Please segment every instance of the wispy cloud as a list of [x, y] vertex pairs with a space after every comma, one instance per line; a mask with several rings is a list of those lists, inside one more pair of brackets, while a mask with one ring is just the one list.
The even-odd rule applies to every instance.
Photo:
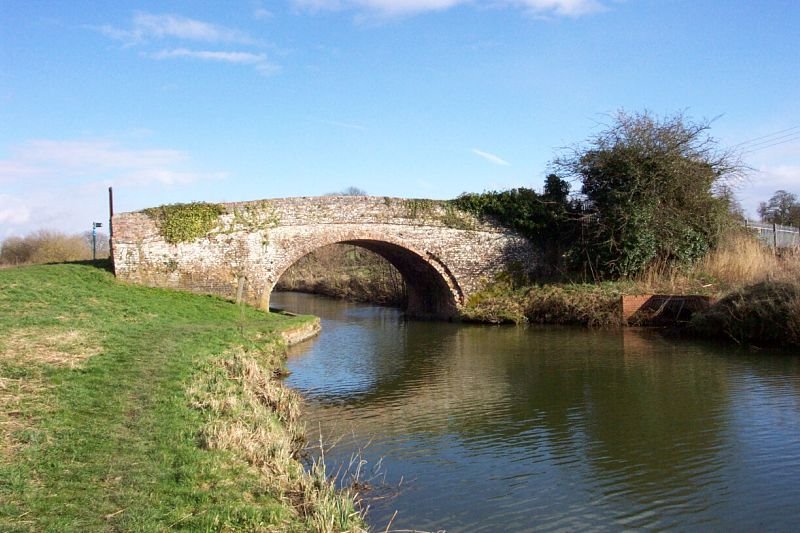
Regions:
[[512, 7], [522, 8], [536, 15], [551, 15], [569, 17], [578, 17], [606, 10], [605, 5], [599, 0], [506, 0], [504, 3]]
[[207, 61], [229, 63], [233, 64], [254, 65], [259, 72], [265, 74], [270, 74], [276, 72], [280, 67], [271, 63], [265, 54], [240, 51], [222, 51], [200, 50], [193, 50], [185, 48], [176, 48], [174, 49], [163, 49], [149, 55], [154, 59], [161, 60], [169, 59], [186, 58]]
[[257, 20], [268, 20], [273, 18], [273, 13], [265, 8], [261, 2], [252, 2], [253, 10], [253, 17]]
[[[146, 49], [155, 46], [161, 46], [160, 50], [142, 52], [142, 56], [157, 60], [182, 59], [193, 59], [211, 62], [235, 64], [253, 66], [259, 73], [267, 75], [275, 73], [280, 68], [271, 62], [263, 52], [251, 50], [263, 47], [262, 43], [245, 32], [208, 22], [172, 14], [155, 14], [140, 12], [133, 15], [130, 27], [124, 28], [108, 25], [95, 28], [108, 37], [122, 42], [127, 47], [142, 47]], [[223, 50], [197, 49], [192, 43], [204, 43], [238, 48], [242, 47], [246, 50]], [[256, 13], [266, 17], [267, 12], [256, 6]]]
[[154, 184], [169, 185], [184, 184], [219, 176], [214, 174], [198, 173], [186, 168], [190, 158], [186, 152], [169, 149], [140, 149], [128, 148], [107, 140], [55, 140], [44, 139], [29, 141], [13, 149], [10, 158], [0, 160], [0, 183], [13, 184], [37, 182], [44, 184], [60, 185], [68, 181], [84, 183], [95, 181], [111, 184], [122, 184], [130, 186], [141, 186]]
[[[358, 10], [385, 16], [398, 16], [445, 10], [458, 6], [481, 5], [473, 0], [293, 0], [297, 7], [313, 11], [328, 10]], [[603, 10], [605, 7], [601, 0], [498, 0], [490, 4], [494, 7], [520, 9], [538, 16], [556, 16], [577, 17]]]
[[496, 155], [488, 152], [477, 149], [472, 149], [472, 153], [496, 165], [503, 166], [510, 166], [510, 163]]
[[4, 194], [0, 194], [0, 225], [16, 225], [26, 223], [30, 219], [31, 213], [29, 208], [23, 204], [22, 199], [14, 197]]
[[172, 38], [185, 40], [218, 43], [254, 44], [258, 42], [244, 32], [219, 25], [173, 14], [154, 14], [139, 12], [134, 14], [130, 28], [119, 28], [108, 25], [101, 26], [99, 30], [106, 35], [129, 44], [138, 44], [161, 39]]
[[10, 149], [9, 155], [0, 161], [0, 235], [25, 234], [36, 229], [46, 228], [72, 232], [87, 228], [92, 221], [103, 220], [106, 215], [105, 190], [108, 186], [120, 187], [126, 200], [130, 203], [132, 198], [140, 197], [144, 203], [182, 186], [194, 186], [199, 182], [221, 179], [226, 177], [225, 173], [197, 171], [188, 152], [171, 149], [130, 147], [116, 140], [101, 139], [56, 140], [52, 139], [29, 140]]

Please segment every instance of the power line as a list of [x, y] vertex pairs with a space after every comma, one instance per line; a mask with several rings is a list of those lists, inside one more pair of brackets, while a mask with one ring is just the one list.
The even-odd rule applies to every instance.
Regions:
[[[764, 141], [769, 143], [767, 144], [759, 143], [755, 145], [749, 149], [744, 151], [743, 154], [747, 154], [759, 151], [776, 146], [800, 140], [800, 132], [788, 136], [784, 136], [774, 139], [770, 141]], [[778, 142], [771, 142], [776, 141]]]
[[800, 130], [795, 132], [789, 133], [779, 136], [757, 142], [745, 147], [746, 149], [750, 149], [755, 148], [762, 145], [769, 144], [779, 141], [783, 139], [791, 139], [795, 138], [800, 135]]
[[732, 146], [731, 148], [734, 148], [757, 142], [755, 141], [769, 142], [776, 139], [771, 139], [774, 137], [781, 134], [786, 134], [787, 132], [791, 132], [800, 133], [800, 131], [795, 131], [800, 129], [800, 125], [795, 126], [791, 127], [768, 134], [757, 137], [747, 140], [741, 142]]

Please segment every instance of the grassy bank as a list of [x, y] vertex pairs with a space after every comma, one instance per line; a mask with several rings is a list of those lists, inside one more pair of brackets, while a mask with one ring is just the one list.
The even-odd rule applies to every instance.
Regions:
[[684, 324], [686, 331], [708, 337], [719, 337], [746, 344], [796, 347], [800, 344], [800, 255], [788, 251], [778, 256], [748, 235], [736, 232], [726, 236], [718, 247], [689, 269], [653, 269], [637, 277], [623, 281], [596, 283], [557, 283], [531, 286], [515, 284], [509, 279], [500, 278], [485, 290], [471, 297], [464, 310], [464, 317], [470, 321], [493, 323], [515, 323], [572, 324], [593, 327], [622, 327], [620, 299], [622, 295], [654, 294], [701, 295], [714, 297], [717, 301], [705, 312], [696, 314], [690, 323]]
[[52, 265], [0, 270], [0, 531], [190, 530], [315, 531], [360, 530], [363, 524], [349, 494], [337, 494], [319, 467], [309, 475], [298, 461], [304, 431], [298, 419], [298, 399], [272, 377], [284, 357], [279, 332], [307, 324], [311, 318], [267, 315], [214, 298], [118, 284], [109, 272], [83, 265]]

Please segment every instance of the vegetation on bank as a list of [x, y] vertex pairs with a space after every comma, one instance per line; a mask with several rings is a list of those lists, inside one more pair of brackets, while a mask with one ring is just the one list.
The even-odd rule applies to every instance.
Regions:
[[466, 319], [479, 322], [498, 323], [515, 323], [572, 324], [593, 327], [622, 327], [621, 296], [645, 294], [703, 295], [715, 297], [716, 301], [707, 311], [695, 314], [690, 322], [683, 325], [685, 331], [707, 337], [719, 337], [743, 344], [794, 347], [800, 345], [800, 259], [795, 252], [778, 255], [744, 231], [732, 231], [722, 237], [716, 248], [695, 264], [685, 269], [652, 270], [634, 278], [603, 283], [557, 283], [515, 286], [508, 278], [500, 278], [484, 291], [472, 296], [467, 303], [464, 313]]
[[299, 461], [303, 430], [298, 420], [298, 399], [274, 378], [283, 361], [282, 343], [276, 339], [281, 331], [305, 325], [313, 318], [269, 315], [211, 297], [119, 284], [108, 272], [86, 265], [68, 264], [0, 270], [0, 457], [0, 531], [161, 530], [332, 531], [359, 530], [364, 526], [350, 494], [336, 492], [320, 464], [307, 472]]
[[401, 274], [386, 260], [378, 255], [363, 248], [351, 245], [330, 245], [305, 256], [291, 267], [280, 279], [275, 290], [294, 291], [325, 295], [329, 297], [403, 307], [407, 300], [406, 286]]

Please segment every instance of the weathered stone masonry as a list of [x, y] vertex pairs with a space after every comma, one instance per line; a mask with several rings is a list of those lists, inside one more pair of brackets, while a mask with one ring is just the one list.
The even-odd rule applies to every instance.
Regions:
[[270, 293], [281, 275], [300, 258], [321, 247], [336, 243], [354, 244], [378, 253], [392, 263], [406, 279], [409, 296], [408, 314], [444, 318], [457, 317], [467, 298], [504, 270], [521, 265], [531, 269], [537, 262], [537, 253], [528, 241], [510, 230], [478, 219], [441, 202], [377, 197], [345, 197], [289, 198], [225, 204], [218, 226], [203, 237], [190, 242], [171, 244], [164, 239], [154, 221], [141, 211], [114, 215], [113, 255], [115, 272], [120, 279], [151, 286], [168, 287], [235, 298], [241, 289], [243, 299], [268, 309]]

